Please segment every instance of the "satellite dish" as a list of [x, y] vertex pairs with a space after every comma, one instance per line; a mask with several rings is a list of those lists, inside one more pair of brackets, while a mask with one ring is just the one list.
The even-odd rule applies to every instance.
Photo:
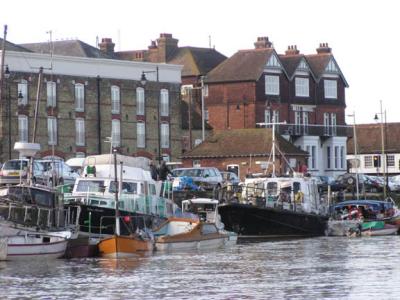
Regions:
[[33, 157], [39, 150], [40, 152], [40, 144], [36, 143], [17, 142], [14, 145], [14, 150], [18, 151], [20, 153], [20, 157]]

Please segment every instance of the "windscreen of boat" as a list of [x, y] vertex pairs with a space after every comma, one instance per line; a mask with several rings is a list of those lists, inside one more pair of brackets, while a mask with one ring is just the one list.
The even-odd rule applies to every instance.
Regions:
[[[28, 161], [24, 160], [10, 160], [5, 163], [2, 168], [4, 170], [18, 170], [27, 168], [28, 164]], [[22, 163], [22, 169], [21, 166], [21, 161]]]
[[76, 192], [104, 192], [104, 181], [102, 180], [79, 180], [78, 183], [76, 190]]
[[268, 182], [267, 185], [267, 191], [269, 195], [277, 195], [278, 193], [278, 186], [277, 182]]
[[[137, 183], [135, 182], [123, 182], [122, 185], [122, 193], [127, 194], [137, 194]], [[110, 182], [109, 192], [111, 193], [115, 193], [116, 189], [116, 185], [115, 181], [111, 181], [113, 182]], [[119, 184], [118, 182], [117, 184]]]

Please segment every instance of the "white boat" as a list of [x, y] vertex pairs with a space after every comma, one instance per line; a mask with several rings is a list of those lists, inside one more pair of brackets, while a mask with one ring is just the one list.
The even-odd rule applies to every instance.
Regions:
[[67, 245], [67, 239], [61, 236], [57, 236], [41, 234], [26, 234], [24, 235], [16, 235], [7, 237], [7, 260], [37, 259], [54, 259], [62, 257], [64, 255]]
[[[114, 216], [116, 207], [115, 194], [117, 191], [119, 205], [118, 209], [121, 217], [125, 216], [134, 217], [144, 217], [147, 227], [151, 227], [151, 223], [164, 219], [174, 214], [178, 207], [172, 200], [166, 198], [160, 197], [161, 186], [161, 182], [154, 181], [151, 177], [149, 166], [149, 159], [142, 157], [131, 157], [120, 155], [116, 155], [116, 162], [114, 166], [113, 155], [108, 154], [104, 155], [96, 155], [87, 157], [83, 164], [83, 172], [81, 177], [77, 178], [72, 193], [68, 195], [64, 195], [64, 200], [66, 207], [79, 204], [81, 211], [80, 216], [78, 221], [80, 226], [80, 234], [92, 236], [102, 233], [112, 235], [115, 221], [109, 218], [102, 220], [102, 218], [107, 217]], [[121, 226], [121, 235], [129, 235], [125, 228]], [[119, 178], [118, 182], [115, 181], [115, 170]], [[102, 228], [99, 227], [102, 221]]]
[[199, 199], [182, 200], [182, 207], [183, 217], [178, 217], [170, 218], [162, 224], [158, 229], [153, 232], [155, 236], [155, 246], [157, 251], [176, 251], [202, 249], [214, 249], [225, 246], [230, 246], [236, 244], [237, 240], [237, 235], [232, 232], [225, 231], [217, 210], [218, 204], [218, 200], [206, 198], [197, 198]]

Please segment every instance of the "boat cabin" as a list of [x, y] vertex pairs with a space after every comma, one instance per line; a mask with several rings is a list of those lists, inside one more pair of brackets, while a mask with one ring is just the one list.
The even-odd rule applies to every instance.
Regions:
[[194, 198], [196, 199], [182, 200], [182, 213], [191, 213], [199, 216], [200, 221], [211, 222], [216, 222], [217, 213], [217, 209], [219, 202], [218, 200], [206, 198]]

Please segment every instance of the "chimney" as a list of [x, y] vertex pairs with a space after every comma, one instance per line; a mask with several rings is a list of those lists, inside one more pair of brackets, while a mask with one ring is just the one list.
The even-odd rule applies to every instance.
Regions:
[[99, 45], [100, 51], [106, 53], [107, 55], [111, 55], [115, 52], [114, 51], [115, 44], [113, 43], [111, 38], [102, 38], [101, 43], [99, 43]]
[[257, 41], [254, 43], [255, 49], [262, 49], [271, 48], [273, 47], [271, 42], [269, 41], [268, 37], [257, 37]]
[[297, 49], [297, 45], [289, 45], [286, 51], [285, 50], [285, 55], [299, 55], [300, 53], [301, 52]]
[[161, 33], [159, 38], [157, 39], [158, 51], [158, 62], [167, 62], [168, 60], [171, 56], [178, 48], [178, 39], [174, 39], [171, 34], [165, 33]]
[[332, 50], [328, 45], [328, 43], [320, 43], [318, 48], [316, 50], [318, 54], [331, 53], [332, 51], [330, 50]]

